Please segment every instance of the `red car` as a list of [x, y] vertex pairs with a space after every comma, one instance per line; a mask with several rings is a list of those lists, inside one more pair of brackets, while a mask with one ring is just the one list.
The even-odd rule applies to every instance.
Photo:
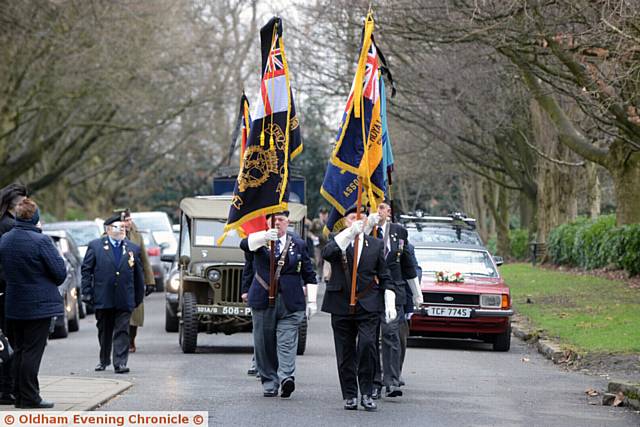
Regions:
[[497, 351], [508, 351], [510, 347], [511, 328], [510, 319], [513, 313], [509, 288], [499, 274], [496, 261], [484, 247], [475, 245], [433, 243], [428, 246], [415, 248], [416, 259], [422, 270], [421, 284], [424, 300], [422, 307], [417, 307], [410, 320], [410, 336], [419, 336], [463, 338], [479, 339], [493, 344], [493, 349]]

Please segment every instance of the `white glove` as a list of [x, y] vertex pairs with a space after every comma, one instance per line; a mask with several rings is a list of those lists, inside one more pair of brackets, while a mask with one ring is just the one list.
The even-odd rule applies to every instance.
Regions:
[[395, 293], [391, 290], [387, 289], [384, 294], [385, 306], [385, 321], [387, 324], [396, 319], [397, 313], [395, 306]]
[[307, 298], [306, 315], [309, 320], [313, 315], [317, 313], [317, 298], [318, 284], [306, 284], [306, 292]]
[[252, 233], [248, 236], [248, 245], [250, 251], [254, 251], [258, 250], [261, 246], [267, 246], [268, 242], [278, 240], [278, 230], [274, 228], [266, 231], [260, 231]]
[[274, 228], [270, 228], [272, 229], [268, 229], [265, 233], [265, 239], [267, 242], [274, 241], [274, 242], [278, 240], [279, 239], [278, 234], [278, 229]]
[[336, 235], [335, 240], [338, 245], [342, 251], [346, 250], [350, 243], [354, 241], [356, 236], [363, 232], [364, 228], [364, 223], [361, 219], [353, 223], [352, 225]]
[[422, 291], [417, 277], [408, 280], [408, 282], [412, 291], [413, 300], [414, 306], [419, 307], [424, 302], [423, 297]]
[[376, 212], [377, 213], [373, 213], [369, 214], [364, 230], [365, 234], [369, 234], [373, 229], [374, 227], [380, 223], [380, 215]]

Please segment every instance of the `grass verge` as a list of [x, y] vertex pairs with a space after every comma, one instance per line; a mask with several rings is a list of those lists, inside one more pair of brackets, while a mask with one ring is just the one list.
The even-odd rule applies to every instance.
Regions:
[[513, 304], [516, 311], [526, 316], [536, 328], [543, 329], [548, 336], [556, 338], [578, 351], [597, 352], [640, 353], [640, 291], [630, 288], [624, 283], [586, 275], [579, 275], [533, 267], [528, 264], [509, 264], [501, 267], [501, 274], [511, 289]]

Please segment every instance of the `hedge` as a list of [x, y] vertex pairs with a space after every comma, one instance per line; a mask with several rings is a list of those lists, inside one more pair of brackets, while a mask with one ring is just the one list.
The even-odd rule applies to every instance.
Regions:
[[560, 225], [552, 230], [549, 236], [547, 250], [551, 262], [557, 264], [576, 266], [586, 269], [600, 268], [610, 266], [626, 270], [631, 275], [640, 274], [640, 224], [633, 224], [616, 228], [614, 215], [606, 215], [593, 219], [581, 217], [572, 222]]
[[[511, 252], [510, 257], [517, 260], [526, 260], [529, 255], [529, 246], [528, 230], [524, 229], [514, 229], [509, 231]], [[488, 240], [486, 246], [490, 252], [495, 255], [505, 256], [505, 254], [496, 253], [497, 251], [497, 241], [495, 235]]]

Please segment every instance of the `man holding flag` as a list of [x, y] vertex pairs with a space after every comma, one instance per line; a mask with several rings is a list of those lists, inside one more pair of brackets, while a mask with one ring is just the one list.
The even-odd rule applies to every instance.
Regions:
[[328, 165], [321, 193], [334, 208], [328, 225], [334, 227], [339, 220], [346, 228], [327, 244], [322, 253], [323, 258], [331, 264], [332, 275], [326, 287], [322, 310], [331, 314], [338, 371], [346, 410], [357, 410], [358, 384], [361, 396], [360, 404], [366, 411], [377, 411], [377, 406], [371, 398], [377, 353], [377, 331], [381, 314], [384, 310], [386, 323], [391, 322], [397, 317], [395, 301], [395, 286], [389, 274], [384, 255], [383, 241], [364, 234], [364, 222], [359, 218], [363, 212], [362, 193], [365, 192], [373, 211], [384, 198], [384, 176], [380, 84], [380, 57], [373, 39], [374, 16], [370, 12], [366, 20], [358, 66], [334, 149]]
[[[314, 307], [317, 290], [316, 279], [304, 240], [288, 232], [289, 161], [297, 156], [303, 148], [289, 80], [289, 74], [282, 36], [282, 23], [280, 18], [274, 17], [260, 30], [262, 58], [261, 95], [255, 111], [235, 188], [225, 232], [219, 240], [219, 245], [229, 231], [234, 229], [244, 236], [249, 234], [240, 245], [251, 261], [254, 275], [247, 293], [242, 295], [252, 309], [254, 347], [257, 369], [262, 382], [264, 397], [275, 397], [281, 389], [281, 397], [288, 398], [295, 389], [295, 363], [298, 327], [305, 315], [305, 290], [308, 295], [310, 308]], [[270, 229], [252, 232], [243, 228], [251, 221], [266, 215], [270, 224]]]

